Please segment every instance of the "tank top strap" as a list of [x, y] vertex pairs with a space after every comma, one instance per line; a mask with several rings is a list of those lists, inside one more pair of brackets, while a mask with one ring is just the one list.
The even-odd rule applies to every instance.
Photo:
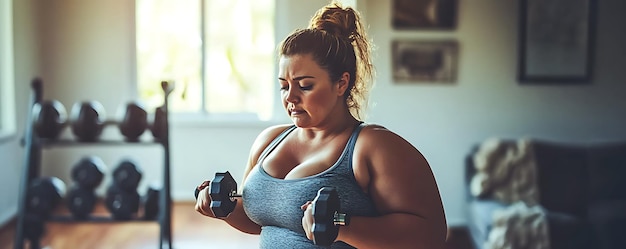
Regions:
[[280, 142], [285, 139], [288, 134], [295, 130], [296, 126], [292, 125], [283, 131], [267, 146], [259, 157], [257, 161], [257, 164], [263, 160], [269, 153], [273, 151]]
[[360, 132], [367, 124], [363, 122], [360, 122], [359, 126], [356, 127], [352, 133], [346, 145], [347, 151], [348, 152], [346, 156], [351, 159], [353, 155], [354, 147], [356, 143], [358, 136]]

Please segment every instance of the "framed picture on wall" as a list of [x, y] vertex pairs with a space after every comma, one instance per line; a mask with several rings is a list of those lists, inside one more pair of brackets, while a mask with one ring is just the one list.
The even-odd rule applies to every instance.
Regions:
[[392, 71], [394, 83], [413, 83], [420, 82], [443, 83], [452, 83], [456, 81], [458, 49], [458, 45], [457, 41], [451, 40], [431, 41], [417, 40], [397, 40], [392, 42]]
[[519, 60], [518, 78], [521, 83], [583, 83], [591, 81], [592, 66], [595, 6], [595, 0], [520, 0]]
[[396, 29], [403, 30], [401, 29], [414, 30], [424, 29], [431, 30], [450, 30], [455, 28], [457, 16], [457, 0], [392, 0], [392, 26]]

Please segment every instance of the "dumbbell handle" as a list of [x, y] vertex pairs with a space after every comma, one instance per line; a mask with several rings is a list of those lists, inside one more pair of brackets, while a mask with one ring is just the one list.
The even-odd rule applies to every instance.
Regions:
[[[333, 224], [339, 226], [344, 226], [348, 225], [350, 221], [350, 217], [346, 214], [337, 212], [334, 212], [333, 219]], [[197, 200], [199, 193], [201, 190], [197, 188], [195, 188], [194, 195]], [[229, 197], [233, 198], [236, 197], [242, 197], [242, 195], [234, 193], [229, 194]]]
[[[233, 198], [238, 197], [242, 197], [242, 195], [235, 193], [237, 192], [233, 192], [229, 194], [229, 197]], [[199, 193], [201, 190], [197, 188], [195, 188], [194, 195], [197, 200]]]
[[333, 216], [333, 224], [337, 226], [345, 226], [349, 225], [350, 221], [350, 216], [344, 213], [341, 213], [335, 212]]

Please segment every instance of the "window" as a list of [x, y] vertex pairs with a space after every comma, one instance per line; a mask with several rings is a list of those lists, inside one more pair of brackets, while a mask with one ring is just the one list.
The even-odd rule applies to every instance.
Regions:
[[12, 14], [12, 10], [11, 1], [0, 1], [0, 139], [12, 134], [15, 132], [15, 109], [13, 67], [13, 55]]
[[138, 96], [150, 110], [163, 103], [159, 81], [168, 80], [175, 82], [175, 89], [170, 98], [172, 111], [180, 113], [203, 113], [214, 116], [240, 116], [245, 115], [263, 120], [269, 119], [272, 115], [276, 89], [274, 68], [276, 63], [274, 33], [274, 0], [136, 0], [136, 33]]

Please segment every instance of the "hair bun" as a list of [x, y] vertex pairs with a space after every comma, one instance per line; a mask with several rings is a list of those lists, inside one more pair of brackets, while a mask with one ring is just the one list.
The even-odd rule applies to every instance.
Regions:
[[357, 32], [357, 26], [356, 22], [358, 21], [357, 16], [354, 9], [350, 8], [351, 7], [344, 8], [338, 3], [333, 3], [326, 6], [317, 11], [310, 21], [310, 28], [314, 29], [323, 30], [338, 37], [340, 37], [352, 41], [355, 39], [354, 37]]

